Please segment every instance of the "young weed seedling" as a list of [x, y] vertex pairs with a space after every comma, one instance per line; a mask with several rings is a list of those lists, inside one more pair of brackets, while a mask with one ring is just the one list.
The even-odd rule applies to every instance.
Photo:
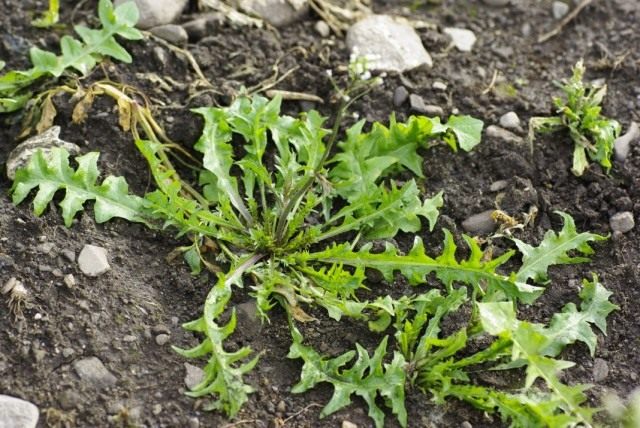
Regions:
[[[584, 262], [593, 251], [589, 244], [606, 238], [577, 230], [571, 216], [559, 212], [564, 224], [559, 233], [549, 231], [537, 247], [514, 239], [522, 260], [518, 271], [503, 272], [515, 249], [493, 258], [472, 237], [464, 236], [467, 257], [460, 257], [453, 235], [445, 229], [442, 252], [431, 257], [418, 235], [407, 254], [388, 241], [383, 251], [374, 251], [371, 241], [434, 228], [443, 199], [442, 191], [425, 200], [420, 189], [424, 152], [443, 141], [453, 149], [470, 150], [479, 143], [483, 122], [467, 116], [452, 116], [443, 124], [440, 119], [414, 115], [405, 122], [373, 123], [367, 132], [363, 120], [341, 133], [341, 119], [349, 103], [367, 90], [360, 73], [352, 71], [349, 89], [339, 92], [343, 99], [331, 130], [324, 128], [325, 118], [313, 110], [294, 118], [280, 113], [280, 98], [240, 97], [227, 108], [202, 107], [193, 111], [204, 119], [204, 129], [194, 148], [200, 155], [195, 184], [183, 180], [169, 160], [179, 147], [168, 140], [146, 106], [140, 106], [127, 88], [102, 81], [87, 89], [73, 116], [82, 121], [95, 95], [103, 94], [117, 100], [121, 126], [131, 130], [137, 147], [147, 161], [158, 189], [142, 197], [130, 195], [124, 178], [109, 176], [98, 185], [98, 152], [77, 157], [75, 170], [65, 149], [55, 149], [46, 157], [39, 151], [24, 169], [18, 170], [11, 192], [16, 205], [37, 189], [33, 209], [40, 215], [59, 189], [66, 193], [60, 203], [65, 224], [69, 225], [87, 200], [95, 200], [94, 212], [98, 223], [116, 217], [174, 230], [191, 240], [182, 250], [194, 274], [204, 266], [219, 273], [204, 303], [201, 317], [183, 325], [202, 339], [193, 349], [174, 349], [185, 357], [205, 359], [204, 379], [189, 392], [190, 396], [211, 398], [206, 408], [235, 416], [255, 389], [244, 378], [260, 359], [248, 346], [230, 352], [224, 343], [237, 327], [234, 309], [226, 319], [231, 297], [237, 288], [248, 288], [263, 319], [278, 305], [287, 313], [292, 340], [288, 358], [304, 360], [300, 380], [291, 391], [299, 394], [321, 383], [331, 383], [335, 392], [320, 414], [322, 418], [350, 404], [353, 396], [362, 397], [377, 428], [385, 424], [384, 404], [406, 428], [405, 390], [416, 389], [429, 394], [439, 403], [451, 398], [462, 400], [488, 413], [496, 412], [514, 427], [548, 427], [590, 426], [594, 409], [584, 406], [586, 385], [569, 386], [560, 381], [562, 372], [573, 364], [555, 357], [568, 345], [581, 340], [593, 353], [597, 342], [593, 326], [605, 333], [605, 317], [616, 307], [608, 300], [610, 293], [594, 278], [583, 283], [580, 307], [570, 302], [545, 325], [517, 319], [519, 303], [532, 304], [543, 292], [552, 265]], [[314, 320], [309, 311], [320, 307], [336, 322], [346, 317], [366, 324], [381, 340], [371, 355], [362, 345], [332, 359], [305, 343], [300, 324]], [[484, 370], [524, 370], [526, 378], [521, 388], [509, 391], [477, 384], [474, 373]], [[365, 270], [377, 270], [391, 284], [399, 273], [416, 291], [394, 299], [387, 289], [366, 280]], [[452, 314], [468, 321], [454, 332], [445, 330], [440, 323]], [[377, 297], [362, 299], [365, 289]], [[206, 251], [218, 249], [213, 260]]]
[[134, 28], [139, 16], [137, 8], [133, 2], [127, 2], [114, 9], [112, 2], [108, 0], [100, 0], [98, 8], [99, 17], [102, 25], [102, 29], [90, 29], [81, 25], [74, 27], [81, 41], [65, 35], [60, 41], [61, 55], [57, 55], [33, 46], [30, 51], [30, 58], [33, 65], [32, 69], [21, 71], [14, 70], [0, 76], [0, 113], [12, 112], [21, 109], [32, 96], [30, 91], [36, 82], [45, 77], [59, 78], [64, 73], [72, 69], [84, 76], [88, 74], [102, 58], [107, 56], [128, 63], [132, 61], [130, 54], [117, 42], [114, 36], [118, 36], [129, 40], [138, 40], [143, 37], [141, 32]]
[[581, 176], [589, 164], [588, 159], [597, 162], [607, 171], [612, 167], [611, 158], [613, 151], [614, 142], [621, 130], [621, 125], [615, 120], [607, 118], [601, 115], [601, 104], [606, 93], [606, 85], [599, 86], [585, 85], [583, 79], [585, 69], [581, 60], [573, 67], [573, 74], [571, 78], [559, 85], [565, 94], [565, 98], [555, 98], [554, 103], [557, 109], [558, 115], [549, 117], [535, 117], [530, 120], [529, 127], [529, 144], [532, 144], [536, 132], [547, 133], [567, 129], [574, 145], [572, 172], [577, 176]]

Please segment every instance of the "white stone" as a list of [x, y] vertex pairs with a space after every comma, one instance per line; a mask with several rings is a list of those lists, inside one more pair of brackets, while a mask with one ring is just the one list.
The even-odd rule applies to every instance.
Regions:
[[640, 140], [640, 128], [637, 122], [631, 122], [629, 128], [625, 134], [619, 137], [615, 140], [614, 145], [615, 159], [620, 162], [623, 162], [629, 154], [631, 148], [631, 144], [636, 142]]
[[306, 0], [240, 0], [239, 3], [240, 8], [254, 15], [258, 16], [275, 27], [282, 27], [293, 23], [301, 19], [308, 14], [309, 6]]
[[[171, 23], [178, 19], [189, 0], [133, 0], [137, 6], [140, 16], [136, 27], [143, 29], [148, 29], [154, 27]], [[115, 7], [132, 0], [115, 0], [114, 3]]]
[[511, 112], [506, 113], [500, 117], [499, 123], [503, 128], [512, 129], [520, 129], [520, 120], [518, 116], [515, 112], [511, 111]]
[[569, 5], [561, 1], [554, 1], [552, 5], [552, 13], [554, 18], [558, 20], [564, 17], [569, 11]]
[[470, 52], [472, 48], [476, 41], [476, 36], [471, 30], [459, 28], [450, 27], [442, 29], [444, 33], [450, 36], [454, 45], [459, 51], [464, 52]]
[[633, 213], [628, 211], [617, 213], [610, 217], [610, 226], [613, 232], [625, 233], [631, 230], [635, 227], [635, 222], [634, 218]]
[[98, 246], [90, 245], [85, 245], [80, 253], [78, 260], [78, 264], [81, 271], [87, 276], [94, 277], [101, 275], [110, 270], [110, 266], [108, 262], [106, 249]]
[[17, 169], [26, 166], [33, 155], [40, 149], [47, 159], [53, 148], [60, 147], [65, 149], [71, 154], [76, 154], [80, 153], [80, 147], [75, 144], [59, 139], [60, 126], [53, 126], [42, 133], [28, 139], [21, 143], [10, 152], [6, 162], [6, 169], [7, 177], [11, 180], [15, 180], [15, 174]]
[[114, 386], [117, 381], [116, 377], [105, 367], [101, 360], [96, 357], [90, 357], [77, 360], [72, 364], [79, 377], [91, 387], [98, 389]]
[[155, 27], [150, 30], [152, 34], [175, 45], [181, 46], [187, 43], [189, 37], [186, 30], [181, 26], [173, 24], [168, 24]]
[[432, 85], [432, 88], [436, 90], [445, 91], [447, 90], [447, 84], [443, 82], [439, 81], [435, 81]]
[[205, 372], [200, 368], [196, 366], [192, 365], [188, 363], [184, 363], [186, 371], [184, 381], [185, 385], [191, 390], [199, 384], [201, 383], [205, 376]]
[[329, 26], [325, 21], [321, 20], [318, 20], [314, 26], [315, 31], [322, 37], [324, 38], [329, 37], [330, 33], [331, 35], [331, 30]]
[[14, 397], [6, 395], [0, 395], [0, 428], [36, 428], [39, 417], [39, 410], [35, 405], [27, 401]]
[[341, 428], [358, 428], [358, 426], [352, 422], [351, 422], [347, 420], [343, 420], [341, 424]]
[[395, 21], [392, 17], [385, 15], [371, 15], [354, 24], [347, 32], [346, 42], [352, 54], [356, 56], [365, 56], [369, 58], [368, 63], [369, 68], [373, 70], [400, 72], [407, 71], [420, 66], [432, 67], [433, 63], [429, 54], [425, 49], [418, 35], [412, 27]]

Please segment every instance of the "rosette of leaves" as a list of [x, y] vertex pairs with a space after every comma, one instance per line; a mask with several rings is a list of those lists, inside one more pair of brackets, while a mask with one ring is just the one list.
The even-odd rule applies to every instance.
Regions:
[[572, 77], [558, 85], [564, 93], [564, 98], [554, 98], [554, 104], [557, 109], [558, 116], [542, 117], [535, 117], [530, 120], [529, 129], [529, 142], [533, 141], [535, 132], [547, 133], [567, 129], [574, 145], [572, 172], [577, 176], [581, 176], [589, 165], [589, 160], [599, 163], [607, 172], [611, 167], [611, 157], [613, 153], [614, 141], [620, 134], [621, 126], [618, 121], [606, 117], [601, 114], [601, 105], [607, 91], [607, 85], [597, 85], [585, 84], [583, 80], [585, 69], [583, 62], [579, 61], [574, 67]]
[[[418, 236], [407, 254], [389, 242], [381, 252], [367, 242], [434, 227], [443, 198], [441, 192], [425, 199], [420, 189], [424, 151], [442, 142], [454, 149], [470, 150], [479, 143], [482, 123], [467, 116], [451, 116], [445, 124], [438, 119], [415, 116], [403, 123], [392, 120], [388, 126], [375, 122], [367, 132], [362, 121], [355, 124], [340, 138], [338, 125], [331, 131], [324, 128], [325, 119], [313, 110], [296, 118], [280, 114], [280, 99], [255, 98], [240, 98], [228, 107], [195, 109], [204, 118], [204, 129], [194, 148], [203, 159], [194, 184], [183, 181], [166, 158], [171, 146], [153, 138], [136, 138], [136, 146], [147, 160], [158, 189], [140, 198], [128, 194], [125, 180], [108, 177], [98, 184], [97, 153], [77, 158], [78, 168], [74, 171], [62, 149], [35, 156], [26, 168], [18, 172], [12, 190], [15, 203], [22, 201], [32, 189], [39, 189], [33, 204], [39, 215], [60, 189], [66, 192], [61, 204], [67, 225], [88, 200], [95, 200], [96, 221], [117, 217], [172, 229], [193, 242], [182, 249], [194, 274], [206, 267], [219, 273], [199, 318], [183, 326], [203, 338], [196, 348], [176, 350], [187, 358], [205, 358], [205, 378], [188, 393], [195, 397], [211, 397], [207, 408], [235, 416], [254, 389], [243, 378], [259, 361], [248, 346], [231, 351], [224, 344], [236, 327], [235, 311], [227, 311], [235, 288], [248, 287], [263, 318], [277, 305], [289, 313], [292, 341], [289, 357], [303, 360], [301, 379], [292, 391], [301, 393], [324, 381], [334, 386], [334, 394], [320, 416], [326, 416], [349, 404], [353, 395], [363, 398], [377, 427], [385, 425], [381, 402], [393, 412], [402, 426], [407, 424], [403, 393], [411, 384], [432, 394], [437, 401], [456, 397], [486, 411], [498, 411], [505, 420], [514, 420], [514, 426], [544, 426], [536, 423], [551, 415], [565, 421], [588, 421], [589, 410], [581, 410], [582, 399], [556, 382], [558, 371], [568, 366], [561, 361], [545, 379], [553, 388], [549, 394], [526, 387], [531, 393], [517, 394], [474, 386], [467, 367], [495, 362], [509, 368], [531, 366], [536, 357], [552, 359], [565, 346], [578, 340], [595, 347], [592, 324], [604, 331], [604, 318], [612, 310], [605, 290], [591, 285], [579, 309], [571, 303], [548, 328], [522, 323], [546, 339], [531, 350], [518, 338], [520, 324], [509, 322], [499, 328], [490, 324], [486, 314], [514, 311], [519, 302], [532, 303], [544, 290], [548, 268], [556, 264], [583, 262], [592, 251], [589, 243], [605, 238], [577, 230], [570, 216], [561, 213], [565, 225], [558, 233], [549, 232], [537, 247], [516, 240], [523, 266], [516, 272], [503, 271], [516, 249], [491, 259], [473, 238], [464, 236], [467, 256], [460, 257], [453, 235], [445, 230], [442, 250], [433, 256]], [[325, 357], [306, 344], [297, 324], [313, 319], [308, 308], [321, 307], [337, 322], [346, 316], [366, 323], [374, 334], [391, 331], [393, 342], [384, 337], [372, 355], [362, 346], [335, 358]], [[379, 290], [380, 297], [369, 300], [359, 298], [366, 287], [365, 269], [377, 269], [389, 283], [400, 273], [414, 287], [423, 287], [431, 276], [443, 287], [395, 299]], [[440, 323], [447, 315], [472, 306], [470, 323], [453, 334], [444, 335]], [[480, 334], [498, 336], [493, 344], [467, 358], [466, 343]], [[553, 400], [546, 406], [542, 396]]]

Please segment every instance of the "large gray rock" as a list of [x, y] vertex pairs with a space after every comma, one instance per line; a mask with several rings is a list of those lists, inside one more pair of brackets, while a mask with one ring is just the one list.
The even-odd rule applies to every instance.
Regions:
[[110, 270], [110, 266], [108, 262], [106, 249], [98, 246], [90, 245], [85, 245], [81, 251], [78, 260], [78, 264], [81, 271], [87, 276], [94, 277], [101, 275]]
[[307, 15], [309, 10], [309, 6], [306, 0], [240, 0], [239, 3], [240, 8], [261, 18], [275, 27], [282, 27], [293, 23], [301, 19]]
[[54, 126], [40, 134], [30, 138], [21, 143], [11, 151], [6, 162], [6, 172], [9, 179], [14, 180], [16, 170], [25, 166], [31, 158], [38, 150], [42, 150], [46, 158], [53, 148], [59, 147], [65, 149], [71, 154], [78, 154], [81, 148], [75, 144], [59, 139], [60, 130], [60, 126]]
[[39, 417], [39, 410], [35, 405], [27, 401], [17, 398], [5, 395], [0, 395], [0, 428], [36, 428]]
[[610, 227], [614, 232], [623, 233], [629, 232], [631, 230], [635, 227], [635, 223], [633, 213], [629, 211], [625, 211], [623, 212], [617, 213], [610, 217]]
[[115, 385], [117, 381], [116, 377], [105, 367], [101, 360], [96, 357], [89, 357], [78, 360], [73, 363], [73, 366], [80, 379], [89, 386], [97, 389], [101, 389]]
[[[140, 16], [139, 20], [136, 26], [142, 29], [147, 29], [158, 26], [172, 23], [179, 17], [189, 0], [133, 0], [139, 10]], [[113, 5], [118, 6], [131, 0], [115, 0]]]
[[353, 55], [368, 57], [368, 67], [373, 70], [403, 72], [421, 66], [432, 67], [433, 63], [431, 57], [424, 47], [418, 35], [413, 28], [408, 25], [397, 22], [391, 17], [386, 15], [371, 15], [354, 24], [348, 31], [346, 39], [347, 45]]

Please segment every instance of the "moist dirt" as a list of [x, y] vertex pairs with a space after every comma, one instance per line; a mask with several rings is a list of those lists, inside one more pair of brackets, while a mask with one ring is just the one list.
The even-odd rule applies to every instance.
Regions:
[[[247, 345], [264, 354], [256, 369], [246, 379], [257, 390], [233, 421], [202, 409], [206, 400], [185, 397], [185, 360], [170, 348], [197, 344], [197, 338], [180, 327], [181, 323], [197, 318], [213, 276], [204, 274], [194, 278], [181, 260], [167, 261], [167, 256], [185, 241], [119, 219], [97, 226], [90, 208], [66, 229], [56, 207], [35, 218], [28, 204], [13, 206], [8, 195], [9, 181], [0, 180], [0, 281], [15, 277], [24, 283], [30, 295], [20, 318], [14, 319], [4, 298], [0, 303], [0, 393], [23, 398], [36, 404], [41, 411], [40, 426], [257, 427], [338, 427], [347, 420], [361, 427], [373, 426], [363, 402], [357, 399], [348, 407], [320, 421], [319, 412], [332, 394], [328, 385], [303, 394], [289, 393], [298, 378], [301, 362], [286, 359], [290, 339], [284, 314], [274, 310], [269, 324], [262, 325], [241, 309], [251, 296], [239, 291], [232, 301], [240, 310], [239, 327], [229, 341], [230, 349]], [[554, 27], [550, 1], [519, 1], [508, 7], [490, 7], [478, 1], [448, 0], [410, 10], [411, 1], [375, 0], [373, 11], [424, 20], [432, 24], [417, 31], [434, 59], [434, 67], [386, 77], [383, 85], [355, 104], [351, 113], [367, 120], [386, 121], [394, 111], [400, 121], [412, 114], [408, 103], [394, 107], [393, 93], [400, 84], [449, 113], [457, 111], [483, 119], [486, 125], [496, 124], [503, 113], [516, 111], [524, 127], [515, 133], [525, 137], [528, 118], [552, 114], [551, 96], [559, 94], [553, 82], [570, 75], [572, 65], [584, 57], [588, 80], [605, 79], [609, 89], [603, 113], [620, 121], [625, 131], [632, 120], [639, 120], [640, 9], [634, 0], [595, 1], [556, 37], [540, 45], [536, 37]], [[124, 43], [135, 60], [129, 65], [107, 61], [80, 84], [107, 78], [140, 88], [154, 104], [154, 114], [173, 140], [190, 148], [197, 139], [203, 124], [188, 108], [226, 104], [243, 88], [254, 88], [290, 72], [275, 88], [318, 95], [325, 103], [286, 101], [283, 108], [291, 115], [313, 107], [330, 117], [332, 110], [332, 85], [324, 71], [346, 65], [350, 56], [342, 37], [320, 37], [313, 28], [318, 17], [310, 13], [306, 19], [282, 29], [235, 28], [223, 23], [213, 26], [202, 40], [187, 46], [214, 89], [196, 88], [196, 76], [185, 57], [153, 39]], [[535, 206], [539, 212], [534, 222], [515, 236], [536, 244], [548, 229], [562, 226], [555, 210], [570, 212], [580, 230], [610, 235], [609, 217], [630, 210], [637, 220], [640, 215], [640, 146], [635, 144], [624, 163], [616, 162], [609, 175], [594, 165], [580, 178], [570, 174], [572, 144], [567, 134], [558, 133], [537, 138], [533, 146], [487, 137], [472, 153], [452, 153], [444, 146], [424, 152], [425, 197], [445, 190], [445, 203], [436, 230], [446, 226], [460, 239], [462, 222], [472, 215], [499, 206], [515, 217]], [[620, 309], [609, 316], [607, 334], [599, 336], [595, 357], [580, 343], [562, 355], [577, 364], [565, 373], [565, 382], [594, 384], [588, 395], [595, 406], [610, 392], [625, 397], [640, 384], [640, 310], [640, 226], [631, 230], [598, 244], [591, 263], [551, 268], [550, 290], [524, 313], [529, 319], [545, 322], [568, 301], [576, 301], [579, 282], [596, 272]], [[72, 124], [69, 96], [55, 97], [62, 139], [78, 144], [85, 151], [101, 151], [100, 171], [125, 176], [136, 194], [151, 190], [152, 180], [128, 133], [121, 131], [113, 102], [99, 98], [83, 125]], [[61, 28], [41, 31], [28, 25], [36, 11], [47, 7], [44, 1], [0, 0], [0, 57], [7, 62], [7, 69], [28, 68], [28, 48], [34, 45], [57, 51], [60, 36], [71, 31], [69, 23], [95, 24], [95, 2], [62, 2]], [[407, 407], [410, 427], [501, 427], [500, 419], [454, 401], [439, 406], [419, 391], [407, 391]], [[326, 354], [335, 355], [360, 343], [371, 348], [378, 339], [356, 323], [324, 321], [305, 326], [305, 336]], [[85, 244], [99, 245], [107, 249], [112, 270], [96, 278], [85, 277], [75, 259]], [[96, 356], [117, 381], [111, 386], [89, 382], [79, 377], [74, 362]], [[19, 141], [21, 115], [0, 116], [0, 164]], [[451, 49], [442, 27], [470, 28], [479, 37], [470, 54]], [[489, 385], [509, 386], [511, 381], [495, 373], [478, 380]], [[424, 231], [423, 236], [436, 252], [443, 237]], [[194, 3], [182, 18], [183, 22], [198, 15]], [[503, 191], [491, 191], [492, 184], [505, 179]], [[65, 285], [66, 274], [73, 274], [76, 284]], [[446, 83], [446, 91], [432, 86], [435, 81]], [[497, 240], [496, 245], [506, 247], [509, 242]], [[387, 425], [397, 426], [390, 414]]]

